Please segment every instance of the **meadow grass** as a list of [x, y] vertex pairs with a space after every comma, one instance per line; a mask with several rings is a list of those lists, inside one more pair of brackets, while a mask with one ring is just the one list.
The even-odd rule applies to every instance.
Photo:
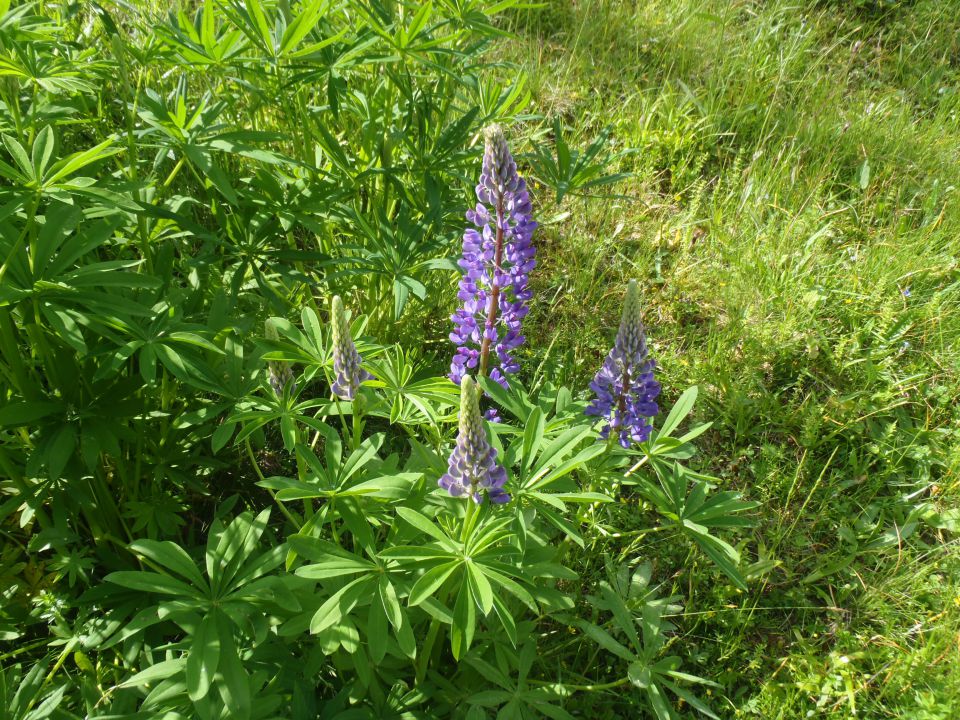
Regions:
[[[570, 146], [584, 147], [607, 125], [617, 149], [632, 148], [612, 169], [632, 172], [631, 179], [548, 208], [553, 198], [544, 190], [536, 296], [529, 352], [556, 377], [581, 379], [601, 362], [617, 312], [618, 290], [632, 276], [644, 282], [648, 328], [670, 402], [689, 384], [698, 384], [704, 396], [697, 419], [714, 422], [704, 452], [707, 468], [762, 505], [757, 526], [739, 547], [752, 562], [750, 592], [741, 594], [719, 582], [711, 592], [701, 568], [689, 564], [672, 582], [688, 601], [679, 624], [684, 652], [726, 687], [714, 705], [728, 717], [858, 717], [953, 718], [960, 702], [960, 553], [949, 532], [957, 529], [960, 356], [960, 209], [956, 186], [960, 164], [959, 22], [951, 2], [625, 2], [588, 0], [556, 3], [515, 15], [500, 55], [525, 69], [537, 111], [564, 119]], [[550, 130], [530, 120], [530, 133], [549, 138]]]
[[[0, 534], [0, 709], [11, 699], [13, 717], [250, 717], [588, 717], [604, 720], [682, 716], [954, 719], [960, 703], [960, 403], [960, 202], [960, 25], [954, 2], [550, 0], [530, 9], [468, 2], [345, 2], [327, 14], [323, 2], [177, 2], [100, 3], [0, 2], [1, 245], [5, 248], [0, 303]], [[517, 496], [519, 536], [496, 546], [543, 596], [494, 615], [464, 547], [468, 536], [501, 523], [490, 511], [479, 526], [435, 488], [454, 434], [455, 388], [446, 381], [464, 209], [473, 201], [484, 124], [501, 122], [534, 198], [537, 260], [518, 378], [544, 407], [514, 409], [495, 433], [518, 488], [533, 446], [572, 422], [591, 461], [570, 462], [565, 525], [547, 526], [548, 507]], [[593, 423], [575, 408], [611, 345], [629, 279], [638, 280], [662, 393], [658, 433], [631, 482], [608, 446], [597, 456]], [[419, 566], [386, 560], [400, 589], [377, 577], [382, 603], [339, 603], [342, 571], [327, 578], [330, 542], [359, 553], [430, 543], [439, 531], [412, 509], [433, 511], [464, 545], [463, 567], [428, 589]], [[330, 394], [326, 322], [331, 295], [343, 296], [364, 361], [380, 374], [345, 415]], [[700, 389], [691, 427], [710, 422], [683, 481], [697, 481], [674, 515], [655, 495], [671, 438], [664, 416], [692, 384]], [[686, 507], [713, 482], [746, 498], [708, 528], [740, 551], [739, 571], [692, 540]], [[218, 587], [259, 542], [217, 540], [222, 536], [262, 538], [273, 571], [236, 600], [236, 617], [220, 617]], [[410, 482], [402, 502], [389, 493], [334, 504], [330, 470], [350, 466], [343, 479]], [[164, 569], [189, 578], [187, 614], [168, 616], [151, 556], [160, 546]], [[473, 633], [477, 601], [484, 617], [472, 652], [453, 638]], [[669, 676], [688, 689], [655, 702]], [[643, 649], [615, 648], [640, 626]], [[193, 608], [210, 609], [217, 628], [195, 622]], [[304, 547], [318, 559], [298, 580]], [[89, 287], [93, 270], [105, 293], [66, 292]]]

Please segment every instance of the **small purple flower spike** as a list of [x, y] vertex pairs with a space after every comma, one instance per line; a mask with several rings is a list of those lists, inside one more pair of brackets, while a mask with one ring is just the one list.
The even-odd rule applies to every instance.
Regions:
[[528, 288], [528, 274], [535, 266], [535, 249], [530, 242], [537, 223], [531, 219], [532, 210], [525, 181], [520, 177], [501, 128], [495, 124], [485, 131], [485, 146], [480, 181], [476, 188], [479, 203], [465, 215], [477, 229], [469, 228], [463, 236], [463, 254], [458, 264], [464, 269], [457, 296], [463, 304], [451, 317], [455, 326], [449, 337], [457, 346], [451, 365], [449, 378], [457, 384], [471, 370], [476, 369], [479, 376], [486, 375], [506, 388], [508, 384], [506, 375], [517, 372], [519, 365], [511, 353], [526, 340], [521, 333], [521, 320], [529, 311], [527, 304], [533, 294]]
[[438, 485], [455, 497], [469, 496], [477, 504], [483, 503], [483, 490], [492, 503], [507, 503], [511, 497], [503, 488], [507, 480], [506, 471], [497, 460], [497, 451], [489, 443], [482, 421], [479, 406], [480, 389], [468, 374], [461, 379], [461, 405], [459, 417], [459, 430], [455, 447], [448, 460], [448, 471], [438, 480]]
[[634, 442], [641, 443], [648, 439], [652, 430], [650, 419], [658, 413], [656, 400], [661, 387], [654, 379], [655, 361], [649, 359], [644, 329], [641, 319], [641, 306], [639, 290], [635, 281], [631, 280], [628, 286], [621, 322], [614, 346], [590, 385], [597, 396], [585, 410], [585, 414], [602, 417], [608, 421], [601, 430], [601, 437], [608, 438], [611, 430], [615, 432], [621, 445], [627, 449]]
[[351, 335], [349, 323], [340, 296], [333, 296], [332, 301], [331, 321], [332, 325], [332, 339], [333, 367], [335, 378], [332, 384], [332, 389], [335, 395], [344, 400], [353, 400], [360, 385], [363, 381], [373, 378], [370, 374], [363, 370], [361, 366], [361, 358], [357, 351]]
[[[281, 361], [268, 361], [268, 375], [270, 384], [277, 397], [282, 397], [284, 389], [289, 383], [295, 392], [296, 386], [293, 373], [288, 363]], [[265, 336], [267, 340], [275, 341], [279, 340], [279, 335], [276, 327], [272, 319], [267, 319], [265, 323]]]

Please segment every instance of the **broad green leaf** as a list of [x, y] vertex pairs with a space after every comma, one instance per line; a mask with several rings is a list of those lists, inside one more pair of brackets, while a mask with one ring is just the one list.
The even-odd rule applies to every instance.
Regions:
[[468, 581], [471, 587], [472, 595], [477, 601], [480, 608], [485, 616], [492, 610], [493, 604], [493, 593], [489, 582], [480, 568], [471, 561], [466, 563]]
[[177, 674], [184, 668], [185, 662], [183, 657], [159, 662], [154, 664], [135, 674], [117, 686], [122, 688], [135, 687], [151, 684], [164, 680]]
[[49, 401], [29, 402], [17, 401], [0, 408], [0, 427], [14, 427], [31, 424], [43, 418], [64, 410], [63, 404]]
[[159, 541], [147, 539], [131, 542], [130, 549], [153, 561], [166, 570], [177, 574], [186, 579], [203, 593], [209, 592], [209, 586], [194, 562], [182, 547], [171, 541]]
[[586, 621], [579, 621], [577, 624], [590, 638], [605, 650], [629, 662], [634, 662], [637, 658], [632, 652], [614, 639], [611, 635], [601, 628]]
[[316, 634], [341, 621], [358, 603], [363, 598], [369, 598], [376, 578], [362, 577], [353, 581], [339, 590], [324, 603], [316, 612], [311, 620], [310, 627], [310, 633]]
[[697, 386], [692, 386], [685, 391], [678, 399], [656, 434], [658, 438], [669, 436], [679, 425], [692, 409], [696, 400], [698, 392]]
[[220, 651], [220, 640], [216, 623], [216, 616], [219, 611], [214, 610], [201, 621], [191, 639], [191, 643], [186, 663], [186, 681], [188, 694], [191, 700], [195, 702], [206, 696], [210, 689], [210, 685], [218, 666]]
[[232, 720], [249, 720], [252, 708], [250, 682], [242, 663], [234, 640], [232, 624], [224, 613], [217, 611], [214, 615], [216, 622], [216, 630], [220, 644], [220, 655], [217, 676], [214, 682]]
[[297, 576], [313, 579], [326, 579], [360, 573], [370, 573], [376, 571], [377, 566], [370, 562], [357, 558], [350, 558], [331, 556], [315, 564], [306, 565], [299, 568], [295, 571]]
[[432, 568], [420, 576], [412, 588], [408, 597], [408, 605], [413, 606], [421, 604], [438, 590], [454, 571], [460, 567], [460, 562], [449, 562]]
[[184, 582], [168, 576], [157, 573], [141, 571], [119, 571], [108, 574], [104, 580], [129, 589], [146, 592], [169, 595], [193, 599], [202, 599], [202, 596], [197, 589]]
[[386, 655], [388, 636], [388, 622], [382, 603], [371, 602], [367, 618], [366, 637], [369, 652], [374, 662], [380, 663]]
[[451, 540], [443, 533], [444, 532], [425, 516], [414, 510], [403, 506], [398, 506], [396, 511], [399, 516], [413, 527], [429, 535], [440, 542], [445, 545], [451, 545]]
[[533, 464], [537, 452], [542, 441], [546, 423], [543, 411], [537, 406], [527, 419], [523, 437], [523, 463], [522, 468], [525, 473]]
[[724, 573], [742, 590], [748, 590], [746, 582], [738, 568], [740, 557], [738, 552], [731, 546], [721, 539], [709, 534], [705, 528], [689, 521], [684, 521], [683, 526], [686, 532], [691, 535], [697, 544]]
[[460, 660], [469, 649], [473, 641], [476, 624], [476, 603], [469, 583], [462, 583], [460, 588], [454, 609], [453, 620], [450, 630], [451, 649], [454, 659]]
[[403, 617], [402, 609], [395, 588], [386, 575], [382, 575], [379, 580], [378, 591], [385, 614], [391, 624], [395, 629], [399, 629], [402, 625]]

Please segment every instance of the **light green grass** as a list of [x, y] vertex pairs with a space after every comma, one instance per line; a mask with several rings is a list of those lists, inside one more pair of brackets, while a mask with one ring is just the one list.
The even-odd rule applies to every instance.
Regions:
[[[568, 197], [555, 212], [545, 188], [537, 197], [547, 222], [541, 236], [533, 327], [542, 330], [528, 346], [563, 378], [583, 378], [602, 359], [624, 279], [635, 276], [645, 284], [647, 321], [669, 402], [691, 382], [705, 391], [699, 419], [714, 421], [705, 453], [725, 483], [764, 503], [758, 526], [740, 550], [758, 564], [749, 594], [729, 597], [701, 586], [698, 606], [687, 604], [679, 648], [725, 687], [713, 704], [729, 717], [952, 718], [960, 702], [960, 553], [945, 528], [956, 528], [960, 370], [960, 209], [956, 186], [960, 164], [960, 65], [956, 62], [960, 22], [950, 3], [624, 2], [556, 2], [516, 17], [501, 54], [527, 70], [535, 109], [571, 128], [570, 145], [583, 147], [607, 124], [617, 147], [637, 148], [613, 169], [636, 172], [632, 179], [599, 191], [605, 197]], [[677, 588], [705, 581], [690, 567]]]

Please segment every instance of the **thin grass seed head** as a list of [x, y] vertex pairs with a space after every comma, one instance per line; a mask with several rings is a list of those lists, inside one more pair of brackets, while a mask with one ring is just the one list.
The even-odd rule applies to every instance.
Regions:
[[479, 402], [481, 391], [469, 374], [461, 379], [461, 402], [458, 434], [455, 446], [448, 460], [448, 471], [438, 479], [438, 485], [455, 497], [469, 497], [477, 504], [483, 503], [484, 493], [494, 503], [501, 504], [510, 501], [510, 496], [503, 488], [507, 481], [506, 471], [497, 460], [497, 451], [489, 443], [480, 413]]
[[371, 375], [361, 368], [362, 359], [357, 350], [351, 335], [350, 327], [345, 309], [339, 296], [333, 296], [331, 305], [332, 343], [334, 380], [332, 384], [332, 389], [335, 395], [344, 400], [353, 400], [360, 385], [363, 381], [371, 379]]
[[481, 367], [491, 379], [508, 388], [507, 375], [517, 372], [519, 366], [512, 352], [526, 340], [521, 331], [521, 320], [529, 312], [528, 303], [532, 295], [528, 287], [528, 274], [535, 266], [535, 249], [530, 242], [537, 223], [531, 219], [532, 209], [525, 181], [520, 177], [500, 126], [494, 125], [485, 130], [485, 149], [480, 180], [476, 188], [478, 204], [465, 215], [475, 227], [467, 229], [464, 235], [462, 256], [458, 263], [463, 271], [457, 298], [463, 303], [452, 316], [454, 328], [449, 337], [456, 346], [449, 376], [457, 384], [470, 371]]
[[659, 412], [656, 400], [661, 387], [654, 379], [655, 362], [648, 357], [646, 338], [641, 316], [642, 312], [639, 288], [632, 279], [628, 285], [621, 321], [614, 346], [590, 385], [596, 396], [584, 412], [589, 415], [607, 419], [600, 433], [605, 440], [613, 430], [623, 447], [646, 441], [652, 430], [650, 419]]

